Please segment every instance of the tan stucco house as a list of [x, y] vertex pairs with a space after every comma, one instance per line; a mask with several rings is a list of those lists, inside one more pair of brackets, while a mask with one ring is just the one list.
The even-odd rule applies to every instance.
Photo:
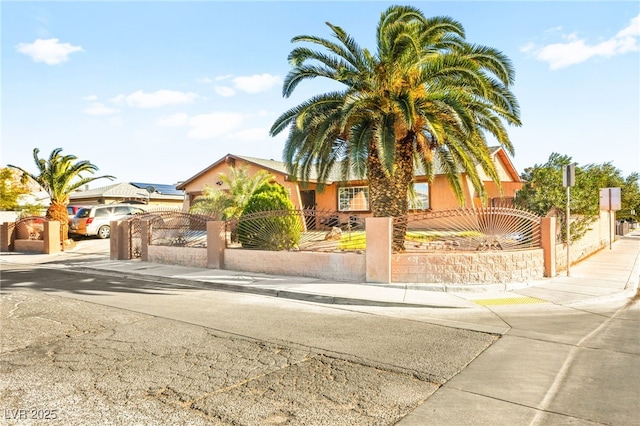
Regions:
[[[185, 191], [183, 210], [187, 211], [195, 198], [201, 195], [205, 185], [224, 190], [229, 189], [219, 178], [220, 172], [229, 175], [229, 167], [241, 168], [246, 167], [251, 175], [263, 169], [273, 175], [276, 182], [287, 189], [295, 208], [314, 208], [321, 210], [367, 215], [370, 211], [368, 200], [368, 181], [353, 179], [343, 182], [337, 176], [335, 180], [326, 182], [323, 191], [318, 190], [316, 182], [312, 179], [306, 187], [297, 182], [293, 182], [287, 171], [285, 162], [228, 154], [188, 179], [178, 184], [176, 189]], [[436, 176], [430, 185], [425, 176], [416, 176], [414, 185], [416, 196], [413, 208], [419, 211], [427, 210], [436, 211], [452, 209], [459, 207], [457, 200], [445, 176], [436, 169]], [[502, 204], [510, 202], [521, 187], [522, 183], [510, 159], [501, 147], [491, 148], [493, 157], [502, 185], [502, 195], [496, 184], [479, 169], [491, 204]], [[465, 207], [478, 206], [481, 202], [469, 179], [463, 179], [466, 203]]]

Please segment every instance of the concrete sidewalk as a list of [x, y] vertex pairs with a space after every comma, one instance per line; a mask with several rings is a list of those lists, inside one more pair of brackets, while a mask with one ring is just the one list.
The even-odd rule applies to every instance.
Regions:
[[133, 277], [218, 290], [248, 293], [330, 304], [366, 304], [370, 306], [413, 306], [443, 308], [480, 308], [493, 305], [512, 305], [538, 303], [569, 304], [609, 297], [631, 297], [638, 287], [640, 279], [640, 230], [615, 240], [611, 247], [603, 249], [571, 268], [569, 277], [564, 271], [558, 276], [525, 284], [517, 283], [506, 286], [512, 290], [504, 290], [505, 285], [451, 286], [446, 289], [440, 285], [410, 285], [330, 282], [313, 278], [272, 275], [149, 263], [136, 260], [125, 261], [109, 259], [104, 253], [80, 249], [52, 255], [17, 253], [1, 253], [0, 264], [45, 264], [81, 271], [99, 272], [122, 277]]
[[397, 424], [402, 426], [425, 425], [498, 425], [598, 424], [638, 425], [637, 403], [640, 399], [640, 340], [637, 335], [640, 324], [640, 307], [636, 291], [638, 287], [640, 238], [637, 234], [625, 237], [572, 268], [570, 277], [559, 276], [513, 293], [548, 300], [550, 304], [525, 307], [489, 306], [509, 327], [499, 339], [464, 369], [440, 388], [422, 404]]

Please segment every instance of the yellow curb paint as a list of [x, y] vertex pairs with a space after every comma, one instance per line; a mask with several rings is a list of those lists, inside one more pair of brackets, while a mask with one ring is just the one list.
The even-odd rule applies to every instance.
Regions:
[[515, 298], [498, 298], [492, 299], [470, 300], [470, 301], [479, 305], [484, 306], [509, 305], [528, 304], [545, 303], [549, 303], [543, 300], [531, 297], [517, 297]]

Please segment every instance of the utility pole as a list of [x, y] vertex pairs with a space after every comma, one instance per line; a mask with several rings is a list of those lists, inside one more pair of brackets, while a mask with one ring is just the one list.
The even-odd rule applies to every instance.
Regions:
[[562, 172], [563, 174], [563, 185], [566, 189], [567, 196], [566, 211], [566, 248], [567, 264], [566, 275], [570, 277], [570, 266], [571, 262], [570, 255], [570, 188], [575, 185], [575, 163], [569, 165], [563, 166]]

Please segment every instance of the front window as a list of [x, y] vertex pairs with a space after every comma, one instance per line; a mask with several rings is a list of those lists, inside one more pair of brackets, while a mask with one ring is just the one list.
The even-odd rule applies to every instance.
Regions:
[[368, 186], [356, 186], [354, 187], [342, 187], [338, 189], [338, 205], [339, 211], [365, 211], [369, 210], [369, 190]]
[[409, 209], [414, 210], [425, 210], [429, 209], [429, 183], [413, 183], [413, 194], [409, 194]]

